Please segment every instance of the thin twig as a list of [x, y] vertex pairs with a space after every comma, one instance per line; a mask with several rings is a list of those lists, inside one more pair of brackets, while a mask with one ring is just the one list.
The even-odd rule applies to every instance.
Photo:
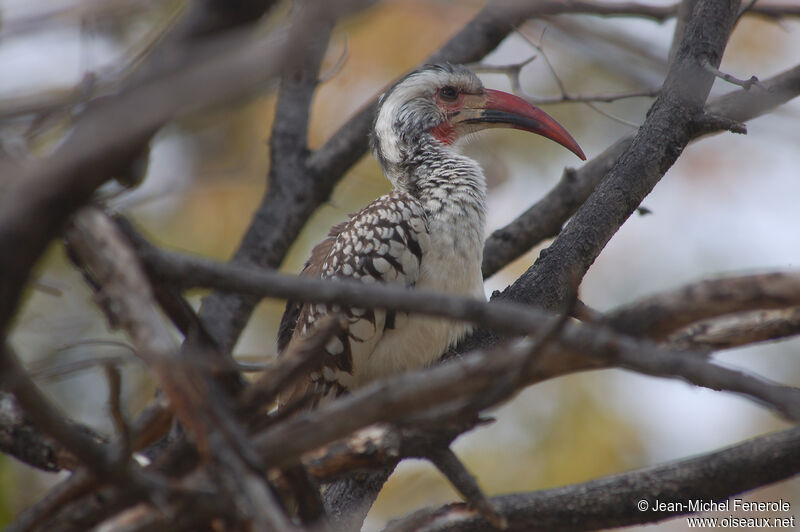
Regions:
[[432, 450], [427, 457], [431, 462], [450, 482], [461, 494], [469, 505], [478, 511], [485, 520], [497, 529], [504, 530], [508, 528], [508, 521], [492, 504], [483, 492], [474, 477], [449, 447], [445, 447], [440, 449]]
[[[559, 97], [549, 100], [541, 100], [524, 93], [518, 94], [536, 104], [570, 102], [576, 102], [583, 103], [600, 114], [610, 119], [631, 127], [638, 127], [638, 125], [625, 120], [600, 109], [595, 105], [593, 100], [585, 96], [575, 96], [569, 94], [564, 83], [561, 79], [545, 52], [542, 44], [536, 44], [526, 35], [521, 30], [517, 29], [517, 33], [530, 45], [536, 49], [541, 55], [544, 60], [546, 65], [557, 85], [560, 93]], [[600, 101], [612, 101], [629, 96], [624, 95], [615, 97], [610, 95], [604, 95], [606, 98]], [[540, 43], [543, 41], [547, 27], [545, 26], [540, 37]], [[634, 96], [641, 96], [644, 94], [639, 93]]]
[[624, 99], [659, 96], [660, 89], [647, 89], [591, 94], [575, 94], [563, 93], [558, 96], [550, 97], [533, 96], [526, 93], [521, 86], [520, 77], [521, 70], [538, 56], [534, 55], [522, 62], [505, 65], [490, 65], [479, 63], [467, 65], [471, 70], [478, 73], [502, 74], [507, 76], [510, 82], [513, 93], [540, 105], [549, 105], [563, 103], [609, 103]]
[[339, 73], [346, 63], [349, 56], [349, 38], [346, 34], [343, 39], [343, 47], [341, 53], [334, 64], [329, 68], [327, 72], [322, 73], [319, 77], [318, 84], [323, 84], [330, 80]]
[[746, 90], [749, 90], [752, 86], [756, 86], [762, 89], [765, 89], [765, 87], [754, 74], [749, 79], [745, 80], [737, 78], [730, 74], [723, 72], [714, 66], [709, 62], [708, 58], [704, 58], [701, 63], [703, 68], [717, 77], [727, 82], [741, 87]]
[[107, 362], [103, 366], [107, 379], [109, 391], [109, 411], [118, 439], [118, 455], [117, 459], [121, 462], [127, 462], [131, 454], [131, 430], [123, 412], [121, 401], [122, 383], [122, 378], [118, 368], [111, 363]]

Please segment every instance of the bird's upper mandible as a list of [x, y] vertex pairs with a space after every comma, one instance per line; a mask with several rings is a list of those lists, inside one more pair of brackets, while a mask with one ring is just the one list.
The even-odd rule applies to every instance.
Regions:
[[[387, 282], [484, 299], [481, 269], [484, 234], [486, 187], [483, 171], [475, 161], [457, 152], [457, 141], [466, 134], [490, 127], [508, 127], [536, 133], [558, 142], [583, 159], [583, 152], [568, 132], [546, 113], [516, 96], [483, 87], [481, 81], [466, 67], [445, 64], [426, 66], [403, 77], [382, 96], [372, 129], [373, 151], [396, 190], [380, 198], [331, 230], [329, 237], [315, 247], [302, 275], [334, 279], [347, 278], [368, 282]], [[312, 334], [322, 318], [333, 313], [341, 317], [347, 326], [325, 344], [328, 354], [323, 368], [311, 374], [307, 383], [296, 390], [295, 395], [314, 389], [324, 392], [349, 390], [373, 379], [430, 364], [469, 331], [467, 324], [379, 309], [364, 309], [289, 302], [279, 330], [278, 351], [286, 353], [302, 338]]]

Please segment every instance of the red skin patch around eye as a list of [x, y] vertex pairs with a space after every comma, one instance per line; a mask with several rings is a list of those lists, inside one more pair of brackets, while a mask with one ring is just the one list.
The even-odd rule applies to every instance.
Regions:
[[[452, 145], [456, 140], [456, 136], [455, 131], [448, 118], [448, 120], [439, 124], [430, 130], [431, 134], [441, 143], [447, 145]], [[448, 117], [456, 112], [464, 106], [464, 95], [460, 93], [455, 101], [446, 101], [441, 98], [438, 91], [435, 96], [435, 100], [438, 106], [445, 112]]]

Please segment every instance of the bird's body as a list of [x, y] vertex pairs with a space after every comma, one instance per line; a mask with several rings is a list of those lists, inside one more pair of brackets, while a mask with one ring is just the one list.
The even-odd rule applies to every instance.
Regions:
[[[466, 68], [448, 65], [431, 65], [406, 76], [384, 95], [373, 126], [373, 149], [395, 190], [371, 203], [344, 223], [334, 227], [327, 239], [315, 247], [303, 274], [329, 278], [352, 278], [367, 282], [385, 282], [484, 299], [481, 268], [486, 212], [486, 180], [479, 164], [458, 152], [454, 144], [462, 135], [487, 127], [516, 127], [542, 133], [580, 153], [573, 139], [549, 117], [518, 98], [484, 88], [479, 79]], [[324, 392], [350, 390], [377, 378], [432, 364], [470, 330], [466, 323], [383, 310], [329, 307], [319, 304], [297, 305], [290, 302], [281, 324], [279, 351], [284, 352], [290, 343], [311, 334], [321, 318], [332, 312], [342, 315], [348, 326], [325, 345], [329, 355], [321, 372], [314, 372], [306, 385], [295, 392], [303, 393], [310, 384]], [[528, 122], [514, 120], [518, 110]], [[532, 124], [531, 117], [544, 122]], [[526, 106], [521, 111], [513, 106]]]

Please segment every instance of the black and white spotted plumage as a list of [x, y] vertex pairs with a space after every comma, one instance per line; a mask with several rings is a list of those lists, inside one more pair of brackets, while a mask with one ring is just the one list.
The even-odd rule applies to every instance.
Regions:
[[[315, 247], [302, 275], [330, 278], [353, 278], [367, 283], [391, 283], [484, 299], [481, 269], [485, 224], [486, 182], [481, 166], [458, 151], [456, 141], [469, 133], [489, 127], [516, 127], [548, 136], [582, 156], [576, 142], [547, 115], [516, 97], [487, 89], [468, 68], [450, 65], [429, 65], [404, 77], [383, 95], [372, 127], [372, 148], [394, 190], [370, 204], [345, 222], [334, 227], [328, 238]], [[278, 343], [279, 353], [288, 351], [293, 341], [311, 334], [322, 317], [334, 313], [344, 318], [347, 328], [326, 344], [328, 356], [322, 370], [316, 372], [291, 395], [303, 394], [310, 388], [326, 393], [353, 389], [374, 379], [431, 364], [468, 332], [468, 324], [390, 311], [331, 307], [319, 304], [300, 305], [289, 302], [281, 324]]]
[[[368, 283], [387, 282], [413, 287], [419, 278], [423, 250], [428, 244], [429, 238], [426, 214], [417, 200], [403, 192], [395, 191], [378, 199], [355, 215], [348, 221], [335, 227], [323, 244], [317, 259], [322, 265], [315, 274], [324, 279], [350, 278]], [[355, 367], [368, 368], [368, 358], [387, 331], [394, 330], [398, 321], [406, 318], [392, 311], [309, 304], [301, 308], [295, 322], [293, 334], [302, 337], [312, 333], [315, 322], [332, 311], [340, 315], [347, 321], [347, 328], [325, 345], [329, 355], [322, 372], [312, 376], [314, 380], [337, 381], [343, 388], [351, 388], [362, 379], [369, 379], [371, 375], [361, 376], [362, 371], [355, 371]], [[294, 319], [287, 310], [288, 319]]]
[[[430, 124], [423, 120], [417, 125], [418, 131], [407, 130], [390, 115], [411, 113], [414, 89], [404, 85], [420, 79], [427, 82], [420, 95], [429, 98], [436, 86], [427, 86], [439, 75], [463, 77], [472, 88], [481, 84], [469, 70], [448, 65], [408, 76], [385, 95], [376, 119], [376, 135], [382, 127], [381, 122], [392, 121], [402, 139], [392, 139], [387, 135], [373, 141], [373, 147], [396, 189], [375, 201], [332, 230], [329, 237], [315, 248], [302, 274], [328, 278], [354, 278], [366, 283], [383, 282], [450, 292], [483, 298], [481, 265], [485, 212], [485, 180], [479, 166], [450, 147], [441, 145], [425, 133]], [[322, 371], [313, 373], [308, 384], [323, 391], [352, 389], [374, 379], [431, 363], [466, 333], [467, 325], [454, 322], [376, 309], [342, 308], [318, 304], [298, 305], [290, 302], [281, 324], [278, 348], [282, 353], [293, 339], [311, 334], [318, 319], [332, 311], [346, 319], [347, 328], [325, 345], [329, 355]], [[403, 150], [401, 160], [395, 160], [395, 153], [384, 153], [381, 142], [393, 142], [393, 148]]]

